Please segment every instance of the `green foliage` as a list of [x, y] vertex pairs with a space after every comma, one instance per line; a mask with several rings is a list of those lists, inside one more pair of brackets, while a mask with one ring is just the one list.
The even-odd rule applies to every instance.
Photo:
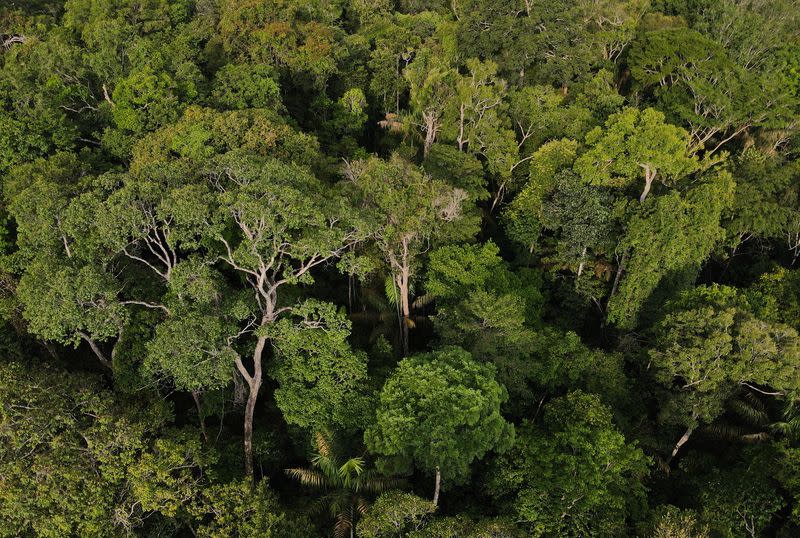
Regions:
[[369, 507], [357, 528], [360, 535], [366, 538], [387, 538], [407, 535], [424, 527], [429, 518], [430, 514], [434, 512], [436, 507], [429, 501], [408, 493], [397, 491], [391, 491], [380, 495], [374, 503]]
[[722, 213], [732, 202], [733, 186], [730, 176], [723, 171], [712, 175], [707, 181], [696, 186], [682, 195], [675, 191], [657, 198], [634, 213], [629, 222], [627, 234], [623, 239], [624, 250], [632, 249], [630, 260], [624, 268], [626, 273], [618, 292], [609, 303], [609, 318], [623, 326], [632, 325], [646, 300], [669, 271], [696, 270], [711, 253], [715, 245], [724, 235], [720, 222]]
[[343, 314], [330, 304], [308, 301], [292, 309], [292, 316], [281, 319], [270, 331], [277, 355], [272, 372], [279, 385], [275, 392], [276, 403], [288, 423], [315, 430], [327, 429], [334, 426], [346, 430], [357, 428], [364, 423], [369, 401], [367, 391], [367, 358], [365, 353], [352, 350], [346, 339], [350, 336], [350, 323]]
[[494, 372], [491, 366], [479, 364], [464, 350], [450, 346], [438, 352], [414, 355], [401, 361], [381, 392], [375, 424], [365, 432], [365, 440], [370, 449], [383, 457], [383, 464], [385, 468], [408, 469], [412, 464], [429, 473], [439, 468], [445, 484], [462, 482], [468, 477], [471, 463], [491, 450], [501, 451], [507, 448], [513, 440], [513, 426], [505, 421], [498, 410], [507, 397], [506, 389], [494, 380]]
[[664, 122], [664, 114], [651, 108], [640, 111], [634, 108], [628, 108], [610, 116], [603, 129], [597, 127], [586, 135], [587, 151], [576, 160], [574, 169], [587, 183], [625, 189], [632, 185], [641, 188], [639, 182], [644, 179], [645, 183], [639, 200], [643, 202], [649, 191], [651, 183], [656, 180], [670, 186], [697, 168], [696, 160], [688, 155], [688, 139], [686, 131]]
[[641, 481], [648, 473], [648, 459], [636, 445], [627, 443], [612, 423], [610, 410], [595, 396], [577, 391], [552, 401], [545, 406], [543, 424], [526, 423], [520, 428], [514, 448], [495, 462], [489, 484], [490, 491], [529, 529], [530, 535], [537, 536], [557, 534], [562, 536], [611, 535], [623, 530], [626, 515], [635, 503], [643, 498], [645, 490]]
[[[9, 0], [0, 7], [0, 375], [0, 536], [359, 536], [424, 538], [554, 536], [794, 536], [800, 534], [798, 470], [800, 362], [800, 152], [800, 4], [795, 0]], [[290, 471], [299, 482], [267, 480], [303, 460], [309, 435], [317, 442], [310, 467]], [[410, 492], [378, 494], [398, 483], [370, 469], [405, 474]], [[649, 465], [638, 445], [659, 464], [643, 486]]]
[[113, 536], [140, 528], [153, 513], [171, 517], [183, 512], [185, 502], [197, 494], [197, 477], [214, 459], [190, 433], [164, 429], [170, 416], [169, 407], [158, 401], [118, 402], [92, 378], [48, 369], [26, 370], [18, 365], [4, 363], [1, 368], [0, 392], [4, 404], [0, 410], [0, 442], [3, 448], [0, 458], [0, 534], [12, 536], [21, 532], [41, 536], [62, 536], [66, 534]]

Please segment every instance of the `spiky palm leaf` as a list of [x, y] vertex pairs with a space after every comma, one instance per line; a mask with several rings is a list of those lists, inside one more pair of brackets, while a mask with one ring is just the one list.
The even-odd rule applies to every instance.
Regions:
[[315, 501], [313, 509], [322, 509], [327, 507], [335, 521], [334, 536], [345, 536], [352, 530], [356, 516], [365, 513], [367, 502], [360, 492], [377, 493], [402, 484], [401, 480], [380, 476], [373, 470], [365, 470], [366, 462], [361, 456], [350, 458], [341, 463], [328, 437], [323, 432], [317, 432], [313, 437], [318, 452], [311, 458], [312, 468], [298, 468], [286, 469], [287, 474], [304, 485], [327, 492]]
[[325, 487], [327, 483], [326, 477], [321, 473], [311, 469], [299, 468], [286, 469], [286, 473], [291, 477], [299, 481], [302, 485], [319, 489], [321, 489]]

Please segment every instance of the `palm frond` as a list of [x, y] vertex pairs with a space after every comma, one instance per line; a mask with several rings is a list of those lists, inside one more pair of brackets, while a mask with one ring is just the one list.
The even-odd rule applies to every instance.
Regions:
[[299, 481], [302, 485], [321, 489], [326, 486], [326, 477], [321, 473], [312, 469], [300, 468], [291, 468], [284, 471], [288, 474], [287, 475]]
[[338, 475], [346, 488], [351, 488], [354, 482], [357, 482], [357, 477], [364, 471], [364, 460], [360, 457], [354, 457], [343, 464], [338, 470]]
[[434, 302], [435, 298], [428, 293], [422, 295], [415, 298], [412, 304], [412, 308], [422, 308], [428, 306]]
[[720, 422], [704, 426], [702, 429], [703, 434], [711, 438], [716, 439], [737, 442], [742, 441], [744, 436], [751, 434], [750, 430], [738, 425]]
[[353, 522], [351, 517], [348, 514], [342, 513], [337, 516], [337, 520], [334, 529], [334, 538], [346, 538], [350, 532], [350, 531], [353, 526]]
[[314, 435], [314, 439], [318, 454], [323, 457], [330, 458], [332, 453], [332, 449], [331, 444], [326, 436], [323, 432], [317, 431]]
[[769, 419], [767, 411], [764, 408], [760, 401], [756, 400], [754, 401], [748, 398], [748, 402], [743, 399], [735, 399], [729, 402], [728, 406], [731, 411], [751, 425], [760, 425], [766, 423]]
[[766, 441], [770, 439], [771, 435], [767, 432], [762, 431], [755, 433], [743, 435], [741, 438], [743, 442], [750, 443], [758, 443]]
[[363, 473], [359, 481], [359, 487], [355, 491], [362, 490], [371, 493], [380, 493], [392, 489], [397, 489], [405, 485], [406, 481], [401, 478], [388, 477], [380, 475], [375, 470], [368, 470]]
[[362, 516], [365, 514], [368, 508], [368, 504], [365, 498], [359, 496], [355, 501], [355, 506], [358, 513]]

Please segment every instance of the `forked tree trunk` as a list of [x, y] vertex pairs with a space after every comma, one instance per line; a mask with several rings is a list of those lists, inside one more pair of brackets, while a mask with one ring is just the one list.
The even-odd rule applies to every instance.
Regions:
[[423, 113], [423, 120], [425, 123], [425, 129], [426, 133], [423, 150], [423, 158], [427, 157], [430, 150], [435, 141], [439, 127], [437, 117], [435, 112], [430, 110]]
[[236, 363], [237, 368], [248, 384], [248, 397], [245, 408], [244, 423], [244, 448], [245, 470], [246, 476], [253, 478], [254, 473], [252, 440], [253, 436], [253, 428], [255, 409], [258, 397], [258, 393], [262, 383], [262, 361], [263, 351], [266, 344], [266, 337], [260, 336], [257, 341], [253, 356], [254, 372], [251, 376], [237, 356]]
[[439, 466], [436, 466], [435, 471], [435, 487], [432, 502], [434, 506], [438, 506], [439, 496], [440, 495], [441, 479], [440, 469]]
[[650, 191], [657, 174], [657, 171], [651, 168], [650, 165], [639, 165], [644, 169], [645, 173], [645, 185], [643, 190], [639, 198], [640, 203], [644, 201], [648, 195]]

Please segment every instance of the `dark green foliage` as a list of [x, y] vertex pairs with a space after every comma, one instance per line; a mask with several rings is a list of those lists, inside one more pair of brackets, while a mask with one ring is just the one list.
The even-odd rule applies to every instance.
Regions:
[[4, 0], [0, 15], [0, 537], [110, 536], [491, 538], [533, 536], [767, 537], [800, 535], [800, 169], [800, 0]]

